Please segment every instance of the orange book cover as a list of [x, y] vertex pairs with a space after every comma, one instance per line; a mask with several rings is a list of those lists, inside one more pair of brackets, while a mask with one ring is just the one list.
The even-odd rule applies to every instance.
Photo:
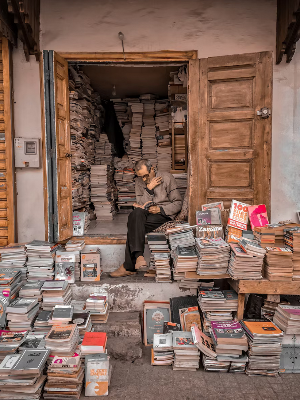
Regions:
[[243, 321], [244, 325], [252, 332], [250, 333], [261, 334], [279, 334], [283, 332], [273, 323], [271, 322], [267, 322], [261, 321], [263, 322], [255, 321]]
[[104, 348], [105, 348], [107, 337], [106, 333], [102, 332], [86, 332], [83, 339], [82, 344], [82, 346], [100, 346]]

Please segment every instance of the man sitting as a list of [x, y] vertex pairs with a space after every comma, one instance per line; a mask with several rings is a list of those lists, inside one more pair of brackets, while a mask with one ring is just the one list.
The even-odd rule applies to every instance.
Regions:
[[115, 271], [111, 273], [111, 277], [120, 277], [133, 274], [139, 269], [147, 265], [144, 256], [145, 235], [154, 230], [168, 221], [172, 220], [181, 209], [182, 205], [182, 200], [174, 178], [170, 173], [155, 171], [149, 160], [139, 160], [135, 166], [135, 170], [137, 177], [135, 183], [136, 201], [135, 208], [130, 214], [128, 220], [128, 228], [125, 255], [125, 262]]

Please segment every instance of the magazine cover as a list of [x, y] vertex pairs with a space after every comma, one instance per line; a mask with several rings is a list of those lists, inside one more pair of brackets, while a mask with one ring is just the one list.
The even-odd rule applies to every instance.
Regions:
[[251, 228], [253, 231], [255, 227], [261, 227], [265, 226], [269, 224], [266, 207], [263, 203], [260, 205], [248, 206], [248, 210], [250, 223], [251, 224]]
[[249, 205], [244, 203], [242, 203], [236, 200], [232, 200], [229, 217], [228, 220], [228, 226], [229, 226], [243, 230], [247, 230], [248, 214], [248, 209]]

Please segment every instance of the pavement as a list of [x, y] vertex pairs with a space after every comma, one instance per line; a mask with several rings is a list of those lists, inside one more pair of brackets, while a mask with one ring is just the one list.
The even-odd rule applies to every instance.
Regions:
[[[116, 400], [196, 400], [200, 399], [213, 400], [300, 400], [300, 380], [298, 374], [282, 374], [277, 377], [249, 377], [245, 374], [205, 372], [201, 369], [195, 372], [179, 371], [173, 371], [171, 366], [151, 366], [150, 355], [150, 348], [143, 347], [143, 357], [132, 362], [117, 360], [112, 360], [113, 367], [109, 395], [105, 398]], [[100, 397], [85, 397], [82, 394], [81, 399], [95, 400]]]

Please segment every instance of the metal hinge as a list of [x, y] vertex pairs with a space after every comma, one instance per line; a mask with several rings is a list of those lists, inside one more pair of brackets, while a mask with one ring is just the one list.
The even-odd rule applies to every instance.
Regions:
[[257, 115], [262, 117], [263, 118], [269, 118], [269, 117], [271, 114], [271, 110], [269, 108], [265, 107], [264, 107], [259, 110], [257, 110]]

